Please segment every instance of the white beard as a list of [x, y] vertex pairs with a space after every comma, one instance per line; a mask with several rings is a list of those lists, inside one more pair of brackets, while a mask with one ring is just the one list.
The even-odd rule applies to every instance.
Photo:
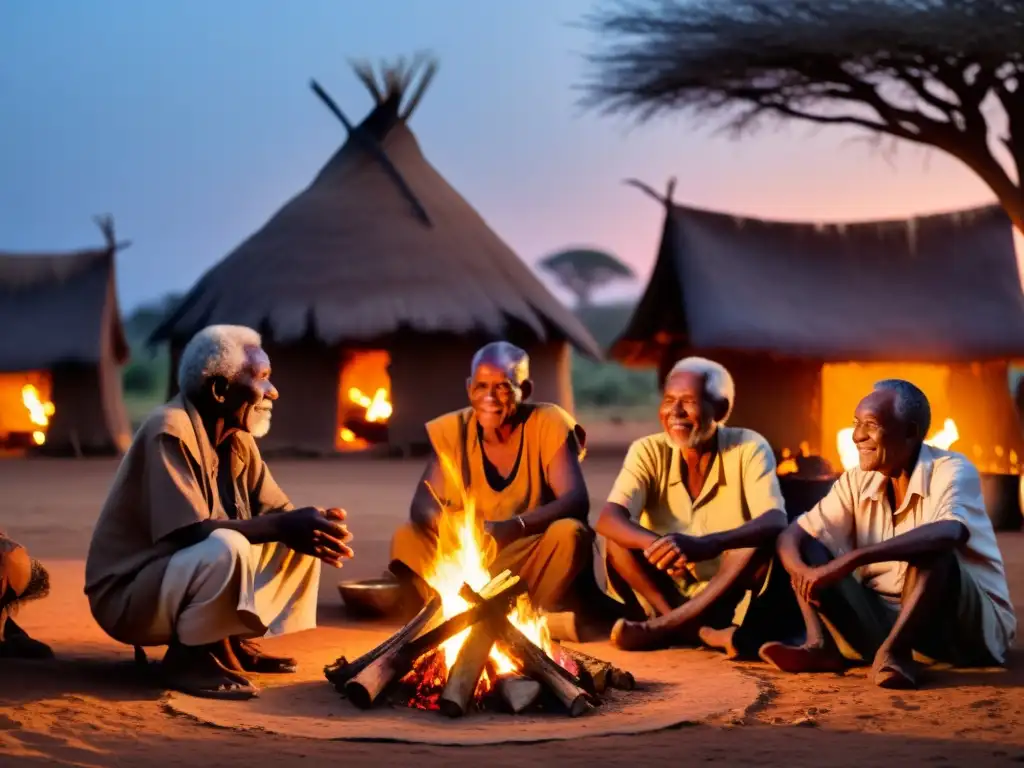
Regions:
[[249, 432], [255, 438], [262, 438], [270, 431], [272, 418], [272, 411], [253, 411], [250, 417]]

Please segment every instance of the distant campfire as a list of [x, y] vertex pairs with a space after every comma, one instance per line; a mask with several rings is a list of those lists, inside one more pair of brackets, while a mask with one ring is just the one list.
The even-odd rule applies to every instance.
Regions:
[[[376, 648], [351, 662], [342, 657], [324, 670], [328, 681], [357, 707], [365, 710], [383, 702], [460, 717], [475, 709], [497, 709], [517, 713], [532, 709], [560, 710], [575, 718], [599, 706], [607, 688], [634, 689], [633, 676], [603, 661], [552, 643], [545, 616], [534, 609], [519, 578], [506, 571], [491, 578], [485, 566], [494, 559], [494, 543], [483, 532], [482, 520], [476, 515], [473, 500], [463, 494], [462, 510], [450, 509], [441, 517], [438, 555], [425, 579], [434, 595], [408, 624]], [[442, 464], [450, 477], [456, 477], [450, 457], [442, 456]]]
[[386, 351], [378, 350], [350, 352], [342, 364], [339, 381], [338, 426], [336, 444], [337, 450], [346, 452], [359, 451], [388, 441], [388, 423], [393, 411], [390, 395], [390, 378], [388, 372], [391, 357]]
[[55, 407], [50, 398], [50, 381], [46, 372], [30, 372], [21, 374], [0, 374], [0, 445], [10, 449], [22, 449], [45, 445], [50, 420], [55, 412]]

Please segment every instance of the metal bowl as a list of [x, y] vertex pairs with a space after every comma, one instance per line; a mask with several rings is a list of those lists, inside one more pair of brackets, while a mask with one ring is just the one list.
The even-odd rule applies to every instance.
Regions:
[[399, 613], [402, 607], [402, 588], [398, 581], [388, 576], [374, 579], [343, 581], [338, 584], [338, 590], [347, 610], [352, 614], [370, 617], [392, 617]]

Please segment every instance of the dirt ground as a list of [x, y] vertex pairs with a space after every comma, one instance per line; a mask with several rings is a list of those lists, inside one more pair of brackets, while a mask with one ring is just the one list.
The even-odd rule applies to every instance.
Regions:
[[[289, 764], [312, 761], [350, 765], [447, 765], [456, 761], [493, 766], [538, 765], [570, 766], [671, 764], [719, 761], [737, 765], [791, 766], [1008, 764], [1024, 764], [1024, 653], [1019, 640], [1007, 672], [938, 673], [921, 691], [894, 694], [868, 686], [863, 672], [786, 678], [755, 664], [743, 665], [743, 673], [757, 677], [763, 693], [742, 717], [636, 736], [596, 737], [571, 741], [485, 747], [446, 748], [379, 742], [318, 741], [216, 729], [168, 713], [161, 703], [162, 692], [137, 676], [129, 650], [105, 638], [92, 621], [81, 590], [83, 563], [91, 528], [117, 463], [111, 461], [0, 460], [0, 526], [50, 566], [54, 587], [50, 599], [27, 606], [18, 619], [32, 634], [51, 643], [60, 657], [54, 663], [0, 663], [0, 761], [1, 765], [170, 766]], [[417, 462], [352, 460], [271, 462], [271, 467], [296, 504], [340, 505], [349, 510], [357, 556], [344, 570], [345, 577], [377, 576], [385, 567], [389, 535], [402, 517], [421, 468]], [[298, 653], [345, 628], [335, 585], [340, 574], [325, 570], [321, 591], [320, 621], [325, 628], [267, 644]], [[1024, 605], [1024, 533], [1000, 536], [1018, 612]], [[595, 506], [610, 488], [620, 456], [595, 452], [585, 464]]]

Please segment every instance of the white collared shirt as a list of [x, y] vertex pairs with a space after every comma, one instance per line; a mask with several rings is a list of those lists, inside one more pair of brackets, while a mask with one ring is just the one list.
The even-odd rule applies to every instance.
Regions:
[[[969, 539], [957, 550], [961, 564], [992, 603], [992, 621], [984, 627], [987, 646], [997, 660], [1003, 661], [1007, 647], [1013, 642], [1016, 630], [1016, 619], [1007, 584], [1003, 562], [992, 524], [986, 512], [978, 471], [963, 454], [924, 445], [909, 482], [906, 497], [894, 514], [886, 494], [886, 477], [878, 472], [866, 472], [857, 467], [840, 476], [827, 496], [797, 521], [800, 526], [837, 556], [885, 541], [929, 523], [952, 520], [962, 523], [969, 531]], [[907, 568], [906, 562], [877, 562], [859, 568], [857, 575], [863, 584], [889, 600], [899, 602]]]

